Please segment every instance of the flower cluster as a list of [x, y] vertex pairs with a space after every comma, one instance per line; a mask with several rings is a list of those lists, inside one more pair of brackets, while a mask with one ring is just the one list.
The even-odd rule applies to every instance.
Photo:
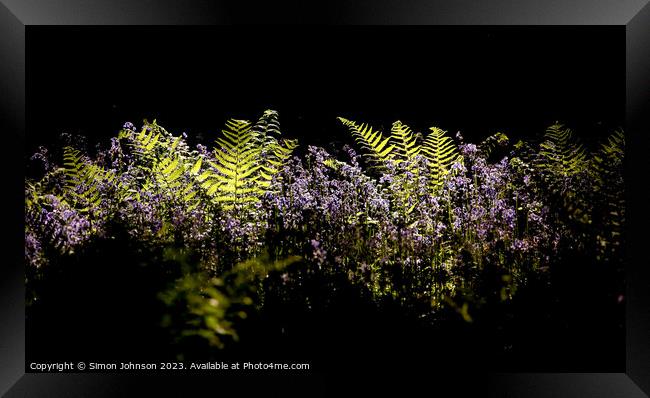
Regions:
[[[198, 171], [190, 171], [194, 164], [215, 162], [215, 152], [200, 144], [191, 150], [182, 136], [169, 140], [176, 152], [166, 163], [155, 161], [165, 153], [153, 152], [143, 157], [141, 147], [118, 137], [111, 140], [110, 147], [100, 152], [95, 161], [84, 157], [85, 164], [98, 166], [103, 172], [92, 172], [93, 180], [85, 180], [72, 187], [62, 169], [51, 165], [44, 147], [33, 158], [44, 162], [46, 176], [38, 181], [28, 181], [26, 195], [25, 258], [32, 268], [44, 267], [52, 255], [72, 255], [76, 249], [89, 243], [94, 236], [110, 238], [115, 224], [123, 226], [130, 237], [155, 244], [170, 243], [196, 249], [217, 276], [237, 262], [244, 261], [266, 251], [276, 256], [299, 255], [325, 275], [343, 275], [352, 283], [362, 287], [378, 300], [395, 299], [408, 306], [422, 306], [434, 310], [460, 293], [479, 291], [486, 272], [495, 273], [507, 282], [506, 297], [534, 274], [548, 267], [564, 241], [572, 241], [572, 232], [553, 206], [544, 178], [529, 162], [513, 153], [493, 162], [474, 144], [460, 144], [460, 155], [441, 180], [432, 178], [429, 160], [418, 154], [406, 160], [389, 160], [371, 168], [348, 146], [339, 159], [322, 148], [309, 146], [304, 157], [295, 156], [287, 160], [258, 200], [227, 207], [207, 196]], [[172, 180], [174, 160], [186, 158], [188, 166]], [[126, 123], [123, 128], [126, 136], [136, 134], [134, 124]], [[144, 125], [142, 136], [154, 132], [155, 126]], [[286, 284], [298, 281], [285, 272], [283, 280]]]
[[42, 255], [42, 242], [37, 238], [45, 236], [50, 245], [64, 253], [69, 253], [89, 240], [93, 232], [90, 220], [53, 195], [45, 195], [38, 207], [29, 208], [26, 214], [26, 223], [28, 227], [26, 234], [26, 256], [28, 260], [37, 266], [42, 264], [45, 260]]
[[512, 170], [507, 157], [492, 165], [478, 154], [473, 144], [461, 146], [462, 159], [455, 163], [442, 186], [434, 186], [427, 169], [427, 160], [417, 155], [412, 162], [388, 162], [375, 179], [365, 173], [352, 150], [348, 162], [335, 160], [321, 148], [309, 147], [304, 163], [295, 158], [288, 164], [264, 200], [271, 222], [284, 237], [281, 244], [290, 246], [295, 251], [300, 251], [306, 240], [311, 243], [317, 263], [322, 264], [326, 255], [334, 270], [344, 269], [352, 280], [363, 284], [379, 296], [389, 295], [408, 299], [412, 298], [439, 303], [445, 295], [453, 295], [456, 288], [480, 282], [480, 272], [466, 272], [484, 268], [488, 263], [518, 283], [527, 277], [524, 271], [539, 269], [546, 265], [560, 238], [560, 232], [552, 226], [548, 208], [529, 186], [517, 184], [519, 176]]

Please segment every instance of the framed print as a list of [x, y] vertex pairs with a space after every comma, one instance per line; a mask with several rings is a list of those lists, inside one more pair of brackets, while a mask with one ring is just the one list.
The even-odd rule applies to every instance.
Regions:
[[134, 2], [122, 5], [3, 1], [2, 18], [3, 129], [8, 140], [6, 161], [7, 243], [3, 281], [2, 391], [8, 396], [137, 396], [157, 390], [172, 397], [227, 388], [331, 394], [344, 379], [366, 392], [384, 388], [380, 379], [403, 391], [425, 386], [440, 394], [503, 396], [645, 396], [648, 392], [648, 272], [645, 266], [647, 137], [650, 8], [643, 2], [587, 2], [553, 7], [497, 2], [490, 9], [462, 3], [294, 4], [206, 2]]

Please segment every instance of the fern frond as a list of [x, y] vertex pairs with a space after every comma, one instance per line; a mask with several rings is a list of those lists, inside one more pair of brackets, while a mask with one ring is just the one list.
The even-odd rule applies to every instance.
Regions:
[[561, 124], [555, 124], [548, 128], [544, 137], [544, 141], [540, 144], [540, 148], [538, 165], [544, 172], [562, 176], [570, 176], [585, 170], [587, 163], [587, 155], [585, 149], [573, 136], [572, 131]]
[[596, 246], [599, 259], [606, 260], [613, 258], [617, 255], [616, 251], [621, 247], [622, 237], [624, 231], [625, 213], [625, 205], [623, 177], [623, 166], [625, 147], [624, 134], [622, 130], [617, 130], [607, 138], [606, 142], [601, 144], [599, 150], [594, 154], [591, 165], [591, 188], [596, 197], [594, 201], [598, 207], [596, 214], [600, 215], [599, 224], [599, 233], [596, 237]]
[[478, 150], [482, 153], [484, 157], [488, 158], [497, 148], [501, 148], [506, 147], [509, 143], [509, 139], [504, 133], [498, 132], [483, 140], [478, 146]]
[[540, 145], [539, 151], [533, 158], [533, 164], [539, 171], [547, 189], [561, 200], [561, 204], [568, 218], [582, 225], [588, 225], [592, 223], [592, 204], [585, 195], [578, 191], [577, 187], [581, 185], [578, 180], [586, 178], [590, 163], [587, 158], [587, 154], [583, 145], [573, 136], [573, 132], [562, 124], [556, 123], [548, 128]]
[[80, 151], [67, 145], [64, 149], [63, 162], [66, 179], [64, 194], [72, 205], [76, 208], [82, 211], [88, 211], [98, 206], [101, 201], [99, 188], [99, 184], [105, 181], [111, 182], [115, 180], [115, 176], [89, 161]]
[[[196, 178], [201, 182], [201, 186], [215, 203], [221, 203], [226, 210], [242, 204], [252, 203], [258, 200], [259, 196], [264, 193], [264, 189], [267, 185], [265, 181], [260, 181], [260, 172], [264, 165], [262, 155], [265, 139], [261, 138], [260, 134], [266, 134], [266, 130], [262, 131], [259, 124], [256, 131], [248, 120], [231, 119], [226, 122], [226, 128], [222, 130], [222, 136], [215, 141], [220, 145], [213, 150], [215, 162], [208, 162], [210, 169]], [[266, 114], [267, 118], [273, 118], [274, 114]], [[273, 122], [266, 121], [267, 126]]]
[[269, 186], [273, 177], [279, 172], [281, 168], [291, 155], [297, 146], [297, 140], [280, 139], [281, 132], [278, 112], [271, 110], [266, 110], [257, 122], [253, 127], [253, 137], [255, 144], [259, 149], [259, 153], [261, 169], [259, 175], [259, 182], [265, 189]]
[[416, 136], [410, 128], [410, 127], [398, 120], [393, 123], [391, 131], [391, 139], [395, 147], [394, 153], [398, 161], [412, 161], [420, 152], [421, 148], [417, 141]]
[[453, 163], [458, 160], [460, 156], [452, 139], [446, 135], [446, 132], [439, 128], [435, 127], [430, 127], [431, 131], [424, 141], [422, 148], [422, 154], [429, 160], [430, 177], [434, 188], [442, 185], [444, 176], [448, 173]]
[[607, 138], [606, 142], [601, 144], [599, 149], [594, 156], [594, 160], [601, 168], [605, 163], [609, 163], [613, 162], [620, 165], [623, 161], [625, 148], [625, 142], [623, 130], [617, 130]]
[[393, 151], [396, 147], [390, 143], [391, 136], [384, 137], [381, 132], [364, 123], [360, 125], [353, 121], [340, 117], [336, 118], [345, 126], [347, 127], [355, 140], [366, 153], [364, 154], [370, 161], [374, 167], [380, 166], [386, 161], [390, 160], [393, 156]]
[[135, 166], [142, 171], [136, 176], [136, 185], [129, 190], [130, 197], [140, 200], [140, 189], [146, 190], [153, 190], [170, 198], [174, 201], [182, 201], [190, 210], [196, 207], [201, 203], [196, 194], [197, 188], [190, 177], [201, 172], [202, 158], [192, 153], [182, 136], [175, 137], [157, 123], [155, 119], [151, 124], [145, 120], [143, 128], [139, 133], [131, 130], [121, 130], [119, 139], [126, 139], [126, 145], [133, 151]]
[[263, 114], [258, 120], [252, 128], [254, 134], [261, 138], [263, 142], [267, 136], [279, 136], [281, 135], [278, 112], [273, 110], [266, 110]]
[[339, 170], [341, 165], [339, 164], [342, 162], [336, 161], [338, 160], [331, 158], [329, 158], [324, 160], [323, 164], [328, 167], [334, 170]]
[[280, 171], [286, 162], [291, 156], [298, 145], [296, 140], [284, 139], [280, 141], [276, 140], [267, 143], [264, 152], [266, 156], [262, 158], [262, 169], [259, 174], [260, 178], [258, 183], [265, 188], [269, 187], [274, 176], [278, 175]]
[[174, 190], [184, 185], [180, 177], [184, 174], [185, 170], [184, 163], [179, 156], [170, 155], [163, 158], [155, 164], [153, 171], [153, 176], [162, 188], [168, 190]]

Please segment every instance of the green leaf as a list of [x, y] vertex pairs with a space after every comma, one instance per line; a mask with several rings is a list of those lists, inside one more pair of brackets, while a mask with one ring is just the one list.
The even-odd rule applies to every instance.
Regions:
[[202, 157], [199, 157], [197, 161], [192, 167], [190, 171], [191, 174], [194, 175], [198, 174], [198, 173], [200, 170], [202, 162]]

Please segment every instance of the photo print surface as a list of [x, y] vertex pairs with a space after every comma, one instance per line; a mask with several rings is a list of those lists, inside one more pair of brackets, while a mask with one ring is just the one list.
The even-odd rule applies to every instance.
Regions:
[[247, 361], [305, 363], [314, 371], [399, 368], [523, 371], [621, 372], [624, 368], [624, 178], [625, 30], [615, 27], [231, 27], [30, 27], [27, 31], [27, 135], [25, 157], [25, 235], [27, 362], [54, 360], [101, 362]]

